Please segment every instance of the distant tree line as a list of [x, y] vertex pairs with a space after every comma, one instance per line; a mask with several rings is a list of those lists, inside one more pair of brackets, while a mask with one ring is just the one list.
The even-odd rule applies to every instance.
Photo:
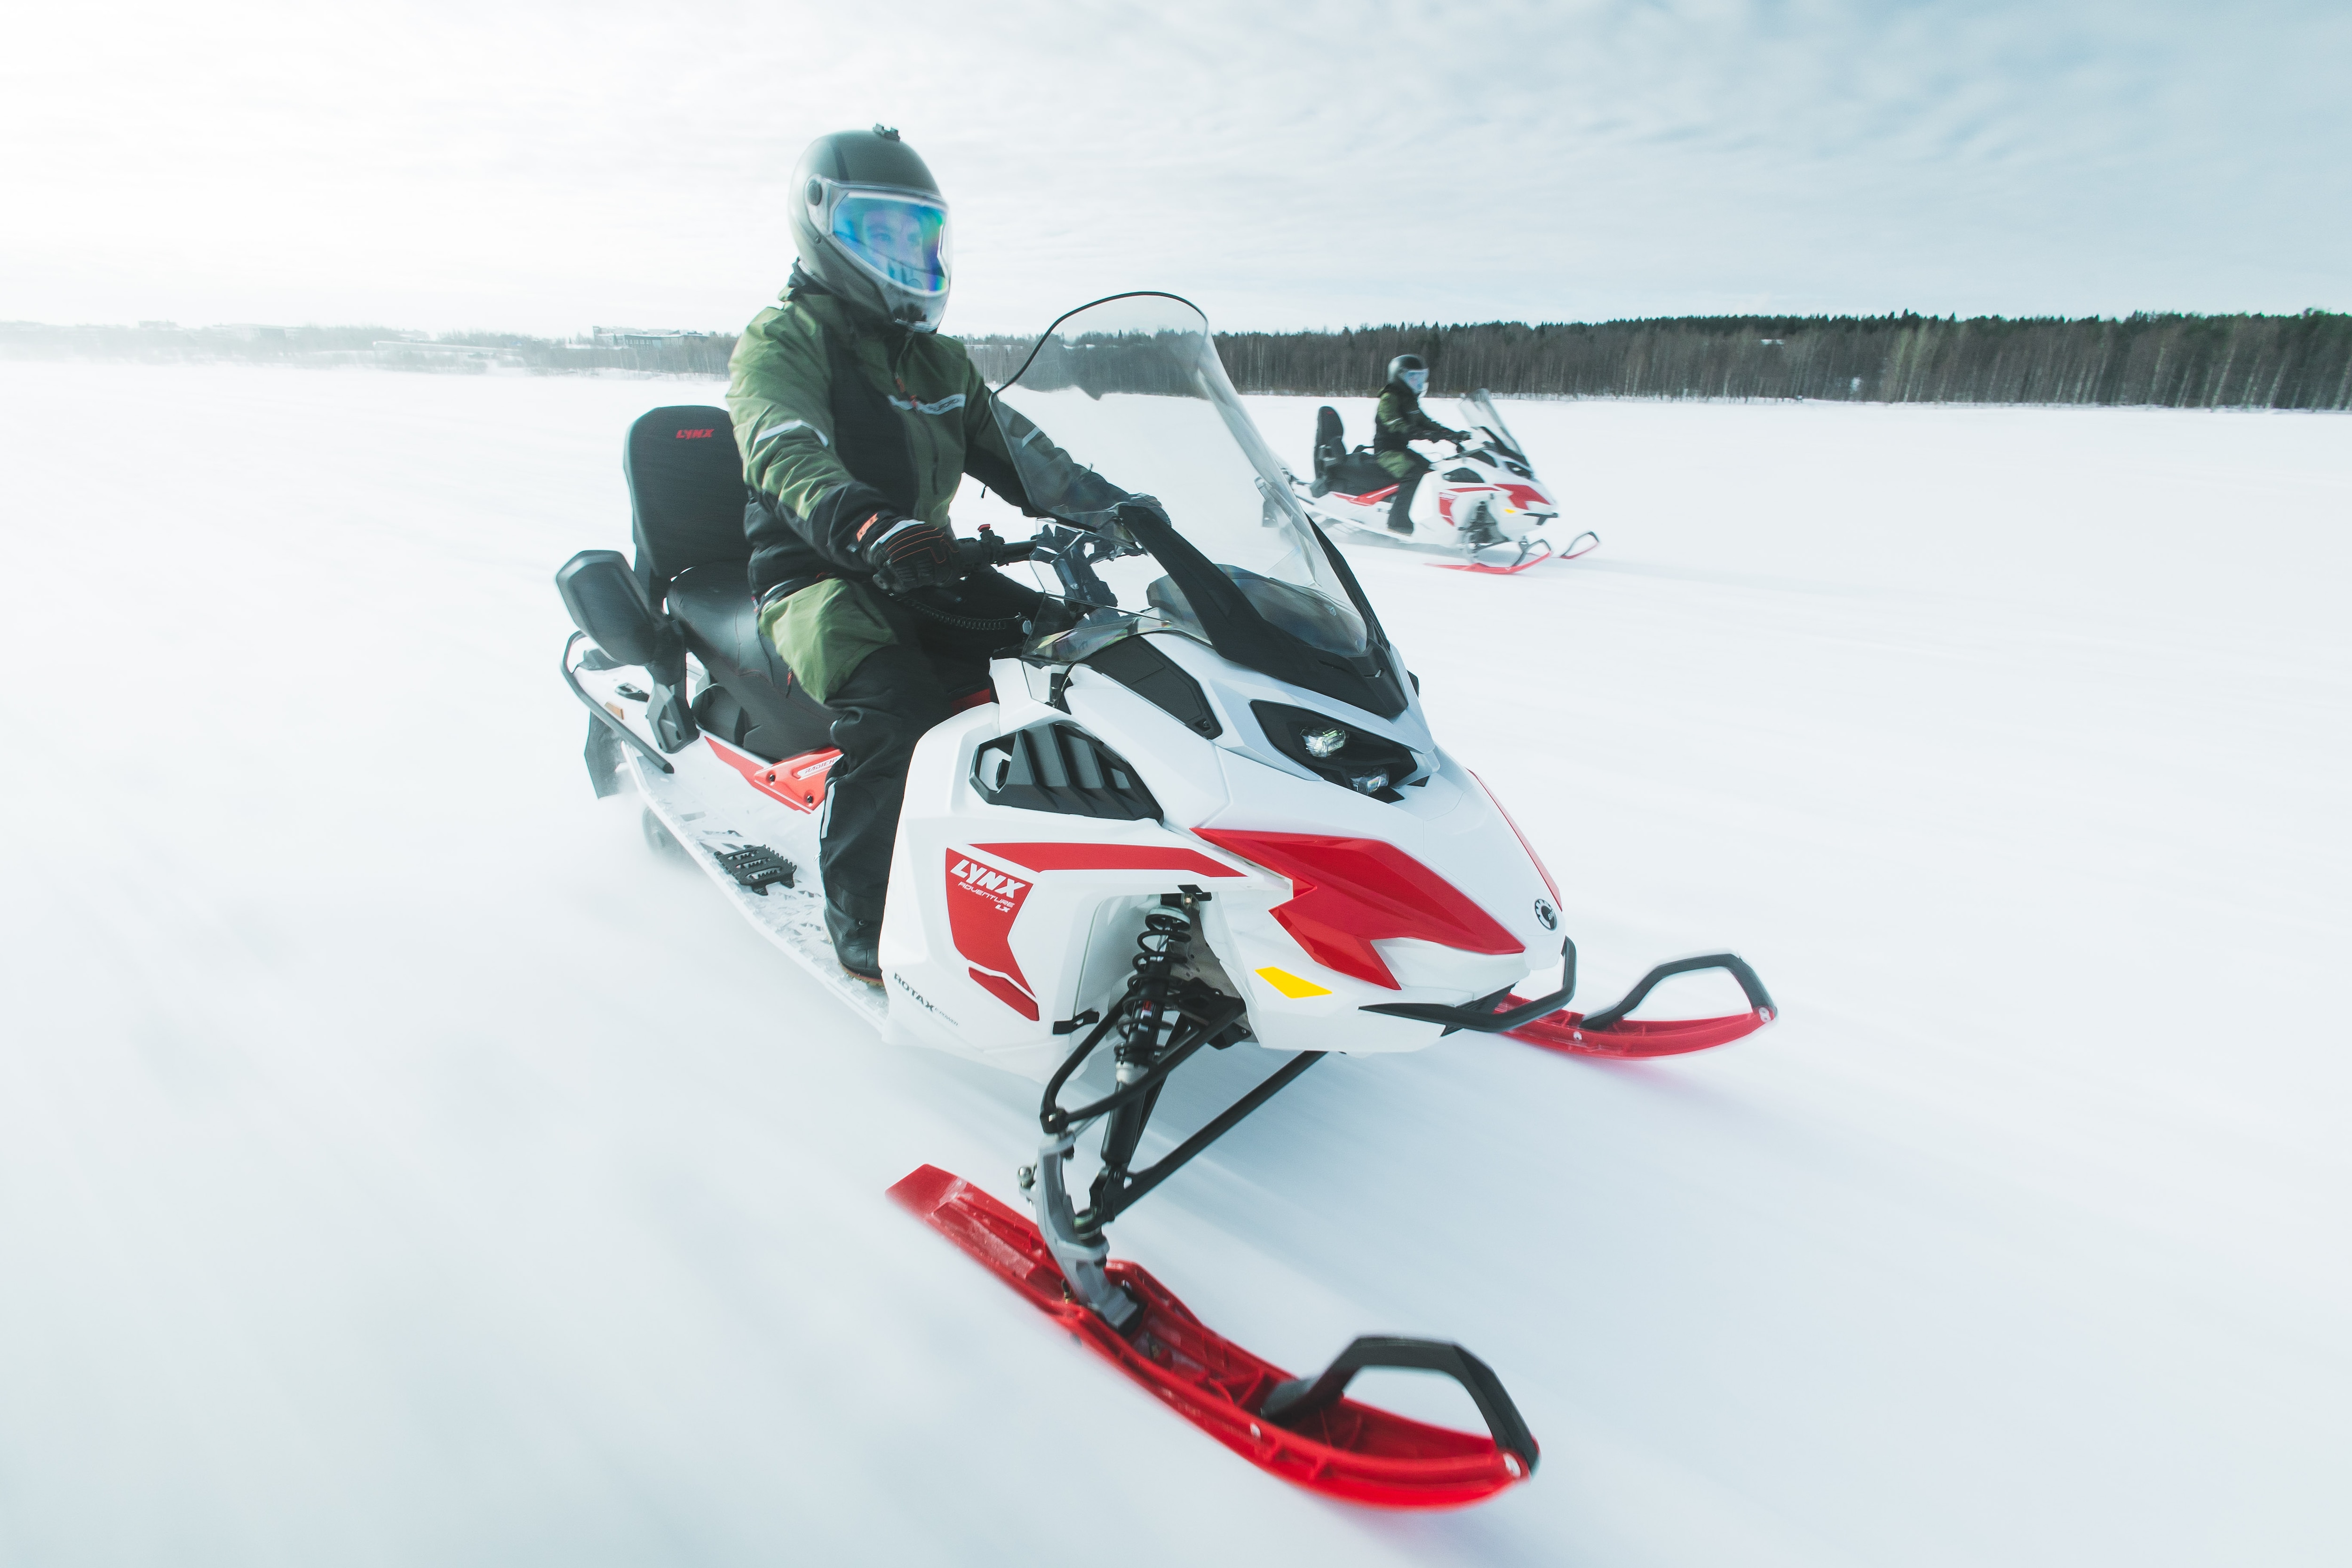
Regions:
[[1543, 325], [1388, 326], [1338, 332], [1225, 334], [1219, 344], [1230, 374], [1244, 391], [1369, 394], [1379, 386], [1394, 354], [1416, 352], [1430, 363], [1433, 388], [1458, 394], [1483, 386], [1497, 394], [1559, 396], [1689, 397], [2352, 409], [2352, 315], [2311, 311], [2294, 316], [2137, 314], [2119, 320], [1891, 317], [1709, 317]]
[[[2352, 315], [2309, 310], [2296, 316], [2138, 314], [2121, 319], [1878, 317], [1698, 317], [1562, 324], [1388, 325], [1337, 331], [1222, 333], [1216, 341], [1229, 374], [1244, 393], [1367, 396], [1379, 389], [1394, 355], [1417, 353], [1430, 363], [1432, 390], [1456, 395], [1482, 387], [1504, 395], [1771, 399], [2352, 409]], [[983, 374], [999, 380], [1019, 367], [1031, 339], [992, 337], [967, 340]]]
[[[1392, 356], [1413, 352], [1430, 362], [1433, 391], [1454, 395], [1483, 387], [1503, 395], [2103, 405], [2352, 410], [2352, 315], [2315, 310], [2291, 316], [2137, 314], [2124, 318], [1698, 317], [1562, 324], [1387, 325], [1337, 331], [1222, 333], [1216, 342], [1232, 379], [1244, 393], [1368, 396], [1381, 386]], [[599, 333], [566, 341], [486, 331], [427, 337], [373, 327], [64, 327], [0, 322], [0, 356], [303, 363], [365, 363], [402, 369], [482, 373], [498, 365], [544, 374], [604, 370], [648, 374], [724, 375], [733, 334]], [[1001, 383], [1029, 355], [1033, 337], [993, 334], [965, 339], [983, 376]]]

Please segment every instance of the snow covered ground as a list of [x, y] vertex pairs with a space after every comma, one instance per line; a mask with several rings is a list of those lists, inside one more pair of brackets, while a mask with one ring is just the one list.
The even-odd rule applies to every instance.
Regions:
[[[1328, 1506], [1255, 1472], [1138, 1393], [881, 1194], [925, 1160], [1006, 1191], [1034, 1130], [1033, 1086], [878, 1044], [586, 786], [551, 570], [573, 549], [626, 542], [618, 439], [646, 405], [716, 398], [709, 384], [0, 364], [6, 835], [0, 859], [0, 1562], [16, 1565], [902, 1563], [1825, 1564], [2342, 1563], [2352, 1552], [2343, 1479], [2352, 1462], [2352, 1040], [2344, 1022], [2352, 420], [2331, 416], [1813, 405], [1513, 405], [1509, 414], [1602, 551], [1509, 581], [1442, 573], [1371, 544], [1352, 558], [1423, 682], [1438, 733], [1508, 801], [1561, 880], [1594, 998], [1664, 956], [1728, 945], [1753, 960], [1787, 1011], [1778, 1026], [1725, 1051], [1647, 1066], [1580, 1064], [1496, 1040], [1325, 1066], [1120, 1224], [1116, 1239], [1236, 1339], [1301, 1369], [1373, 1330], [1456, 1337], [1501, 1371], [1546, 1448], [1535, 1483], [1466, 1513], [1398, 1518]], [[1303, 462], [1313, 402], [1265, 399], [1268, 435]], [[1450, 1415], [1441, 1392], [1388, 1373], [1366, 1395]]]

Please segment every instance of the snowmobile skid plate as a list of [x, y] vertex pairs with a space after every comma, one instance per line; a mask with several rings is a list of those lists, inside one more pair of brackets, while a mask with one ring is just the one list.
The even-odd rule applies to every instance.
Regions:
[[[1363, 1338], [1318, 1377], [1298, 1379], [1234, 1344], [1200, 1322], [1174, 1295], [1141, 1268], [1123, 1260], [1108, 1263], [1107, 1275], [1143, 1308], [1125, 1335], [1069, 1297], [1055, 1260], [1033, 1221], [950, 1173], [925, 1164], [890, 1188], [890, 1194], [1185, 1418], [1259, 1468], [1314, 1492], [1355, 1503], [1399, 1509], [1445, 1509], [1480, 1501], [1533, 1474], [1538, 1448], [1492, 1371], [1457, 1346], [1422, 1341]], [[1339, 1396], [1354, 1371], [1371, 1366], [1404, 1366], [1447, 1373], [1469, 1391], [1493, 1431], [1485, 1436], [1427, 1425]]]
[[1542, 546], [1542, 553], [1523, 553], [1520, 559], [1508, 565], [1496, 565], [1476, 561], [1454, 563], [1433, 563], [1444, 569], [1483, 574], [1508, 575], [1522, 573], [1550, 560], [1568, 561], [1577, 559], [1597, 548], [1600, 542], [1598, 534], [1588, 530], [1574, 538], [1566, 551], [1554, 551], [1547, 542], [1535, 542]]

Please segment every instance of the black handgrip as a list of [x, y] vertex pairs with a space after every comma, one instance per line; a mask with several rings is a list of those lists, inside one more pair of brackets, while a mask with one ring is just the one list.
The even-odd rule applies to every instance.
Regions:
[[1496, 1373], [1486, 1363], [1458, 1344], [1402, 1337], [1372, 1335], [1359, 1337], [1317, 1377], [1294, 1379], [1275, 1387], [1255, 1413], [1262, 1419], [1290, 1429], [1339, 1402], [1356, 1372], [1369, 1368], [1391, 1368], [1436, 1372], [1451, 1376], [1471, 1395], [1497, 1448], [1516, 1455], [1531, 1476], [1539, 1458], [1539, 1447]]
[[1777, 1016], [1777, 1007], [1754, 970], [1738, 955], [1726, 952], [1672, 961], [1654, 967], [1617, 1005], [1585, 1017], [1580, 1026], [1587, 1032], [1612, 1028], [1643, 1000], [1659, 983], [1674, 975], [1712, 969], [1725, 970], [1738, 982], [1751, 1008]]
[[1038, 542], [1035, 539], [1009, 542], [1003, 540], [988, 525], [982, 525], [977, 538], [956, 541], [959, 574], [965, 574], [998, 565], [1028, 561], [1035, 552]]

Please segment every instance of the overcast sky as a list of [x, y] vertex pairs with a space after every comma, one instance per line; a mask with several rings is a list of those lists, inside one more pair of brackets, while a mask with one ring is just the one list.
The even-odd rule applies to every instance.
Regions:
[[944, 184], [956, 213], [959, 278], [950, 330], [1034, 330], [1058, 307], [1119, 287], [1164, 287], [1195, 297], [1221, 325], [1279, 328], [1402, 320], [1566, 320], [1724, 311], [2035, 313], [2352, 308], [2352, 4], [2074, 0], [1330, 4], [702, 0], [665, 5], [386, 0], [366, 5], [175, 3], [11, 7], [0, 73], [0, 320], [320, 322], [569, 332], [597, 323], [735, 329], [776, 293], [791, 260], [782, 205], [791, 163], [814, 134], [879, 121], [900, 126]]

